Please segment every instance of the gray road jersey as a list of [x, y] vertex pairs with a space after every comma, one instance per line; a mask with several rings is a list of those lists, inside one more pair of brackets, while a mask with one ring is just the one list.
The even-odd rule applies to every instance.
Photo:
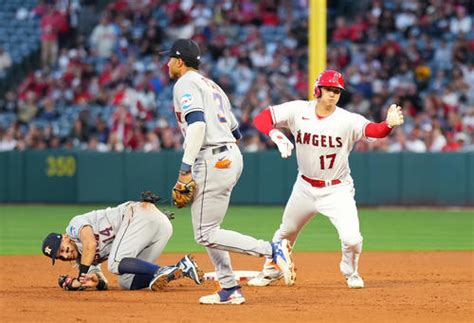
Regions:
[[97, 210], [73, 217], [66, 229], [66, 232], [77, 245], [80, 253], [82, 254], [83, 247], [79, 235], [80, 232], [83, 227], [88, 225], [92, 227], [97, 244], [96, 252], [93, 264], [96, 265], [107, 260], [116, 234], [120, 226], [126, 210], [126, 206], [134, 202], [126, 202], [116, 207]]
[[184, 136], [186, 136], [187, 123], [185, 119], [186, 115], [194, 111], [201, 111], [204, 113], [206, 125], [206, 132], [203, 147], [216, 146], [228, 143], [233, 143], [236, 141], [231, 132], [238, 128], [238, 123], [231, 110], [231, 105], [227, 96], [224, 92], [216, 83], [196, 72], [192, 71], [187, 71], [176, 83], [173, 90], [173, 100], [178, 123]]

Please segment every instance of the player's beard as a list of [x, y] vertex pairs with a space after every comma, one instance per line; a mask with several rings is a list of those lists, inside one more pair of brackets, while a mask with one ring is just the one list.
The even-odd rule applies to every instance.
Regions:
[[169, 74], [170, 79], [174, 80], [178, 78], [177, 77], [170, 69]]
[[174, 69], [170, 67], [168, 72], [170, 79], [175, 80], [177, 80], [180, 76], [179, 71], [177, 71]]

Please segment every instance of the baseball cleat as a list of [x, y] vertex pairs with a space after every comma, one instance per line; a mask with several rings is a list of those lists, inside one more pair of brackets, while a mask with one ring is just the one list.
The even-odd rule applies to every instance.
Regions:
[[293, 285], [296, 279], [296, 273], [294, 268], [294, 264], [291, 255], [292, 250], [291, 243], [286, 239], [276, 242], [272, 243], [273, 255], [272, 254], [273, 261], [280, 269], [283, 274], [284, 280], [285, 280], [285, 284], [289, 286]]
[[355, 273], [348, 277], [346, 277], [346, 281], [349, 288], [354, 289], [359, 289], [364, 288], [364, 282], [362, 278], [360, 277], [358, 273]]
[[241, 291], [241, 286], [237, 286], [227, 289], [222, 289], [214, 294], [201, 297], [199, 301], [201, 304], [216, 305], [239, 305], [244, 303], [245, 299]]
[[262, 271], [255, 277], [246, 283], [250, 286], [256, 286], [261, 287], [270, 285], [272, 283], [277, 281], [283, 277], [283, 273], [282, 272], [276, 264], [272, 261], [268, 262], [266, 262]]
[[183, 277], [183, 274], [182, 269], [174, 266], [163, 266], [165, 267], [160, 267], [157, 272], [155, 277], [152, 280], [149, 285], [149, 288], [154, 291], [157, 291], [163, 289], [167, 284], [173, 280], [175, 280]]
[[192, 279], [195, 283], [199, 285], [203, 283], [204, 277], [204, 272], [200, 269], [199, 269], [197, 264], [194, 259], [194, 257], [190, 254], [185, 256], [176, 264], [176, 267], [180, 268], [182, 270], [184, 277], [186, 277]]

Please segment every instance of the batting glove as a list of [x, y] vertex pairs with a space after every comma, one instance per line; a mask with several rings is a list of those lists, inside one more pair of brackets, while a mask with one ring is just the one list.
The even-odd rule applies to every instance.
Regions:
[[386, 121], [388, 126], [391, 128], [398, 126], [404, 123], [404, 119], [401, 107], [396, 105], [397, 104], [392, 104], [389, 108], [387, 112], [387, 116]]
[[292, 155], [291, 154], [294, 147], [294, 146], [290, 141], [281, 131], [277, 129], [274, 129], [270, 131], [269, 135], [272, 140], [277, 146], [281, 154], [282, 158], [287, 158]]

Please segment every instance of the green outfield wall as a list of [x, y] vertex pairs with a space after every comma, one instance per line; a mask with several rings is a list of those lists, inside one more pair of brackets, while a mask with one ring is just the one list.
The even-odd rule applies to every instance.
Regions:
[[[141, 191], [152, 190], [169, 200], [170, 191], [175, 182], [182, 152], [141, 153], [114, 153], [51, 151], [0, 152], [0, 202], [94, 203], [111, 202], [119, 202], [131, 199], [137, 199]], [[391, 154], [375, 152], [371, 153], [353, 153], [349, 159], [356, 188], [356, 199], [359, 205], [428, 205], [451, 206], [474, 206], [474, 153], [431, 153], [421, 154], [407, 153]], [[290, 195], [297, 173], [295, 156], [287, 160], [281, 159], [276, 151], [249, 153], [244, 155], [244, 170], [241, 178], [232, 195], [232, 202], [236, 204], [284, 204]]]

